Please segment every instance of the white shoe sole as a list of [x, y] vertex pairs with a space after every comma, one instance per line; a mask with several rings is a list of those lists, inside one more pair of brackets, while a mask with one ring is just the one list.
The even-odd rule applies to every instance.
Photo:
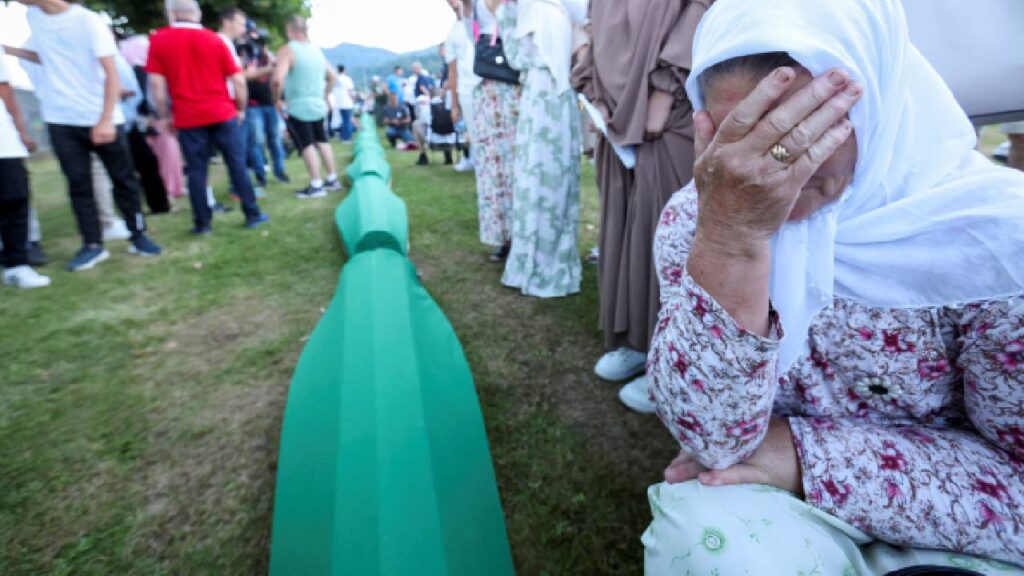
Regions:
[[108, 250], [104, 250], [101, 254], [89, 262], [81, 266], [69, 271], [74, 272], [80, 272], [89, 270], [93, 268], [100, 263], [110, 258], [110, 254]]
[[20, 289], [32, 289], [36, 288], [47, 287], [51, 285], [51, 279], [46, 276], [42, 276], [43, 280], [38, 283], [25, 285], [5, 277], [3, 279], [3, 285], [9, 286]]
[[131, 254], [137, 255], [141, 257], [156, 257], [160, 255], [160, 253], [149, 253], [143, 252], [137, 249], [134, 245], [130, 244], [128, 248], [128, 253]]

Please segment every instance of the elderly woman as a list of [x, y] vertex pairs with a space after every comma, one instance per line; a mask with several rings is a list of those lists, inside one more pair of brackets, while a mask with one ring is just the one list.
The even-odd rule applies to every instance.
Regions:
[[663, 300], [648, 365], [658, 415], [683, 448], [665, 472], [666, 482], [649, 489], [654, 519], [644, 538], [648, 574], [877, 574], [914, 564], [965, 566], [987, 574], [1020, 573], [1024, 562], [1024, 256], [1024, 175], [996, 166], [974, 151], [975, 132], [943, 82], [908, 40], [905, 18], [898, 0], [794, 0], [718, 0], [698, 29], [688, 93], [697, 110], [695, 184], [675, 194], [662, 214], [654, 247]]

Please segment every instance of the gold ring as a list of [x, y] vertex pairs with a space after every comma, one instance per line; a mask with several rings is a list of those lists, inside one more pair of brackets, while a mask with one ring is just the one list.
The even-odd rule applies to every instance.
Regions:
[[776, 160], [780, 162], [788, 165], [793, 162], [793, 157], [785, 147], [780, 143], [775, 143], [769, 150], [770, 155]]

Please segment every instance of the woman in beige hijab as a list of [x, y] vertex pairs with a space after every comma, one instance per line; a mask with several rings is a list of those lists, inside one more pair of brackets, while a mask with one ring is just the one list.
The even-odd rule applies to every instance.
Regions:
[[[600, 262], [599, 267], [600, 323], [607, 352], [594, 369], [600, 377], [610, 380], [624, 380], [642, 372], [659, 307], [659, 290], [653, 266], [652, 245], [658, 218], [669, 197], [691, 179], [694, 160], [692, 110], [683, 87], [691, 65], [691, 46], [696, 27], [712, 0], [648, 0], [644, 1], [592, 0], [590, 14], [592, 38], [590, 48], [573, 71], [573, 84], [607, 119], [607, 134], [597, 148], [598, 183], [601, 200]], [[623, 386], [619, 397], [633, 410], [653, 412], [644, 375]], [[636, 167], [627, 169], [613, 150], [613, 144], [636, 151]]]

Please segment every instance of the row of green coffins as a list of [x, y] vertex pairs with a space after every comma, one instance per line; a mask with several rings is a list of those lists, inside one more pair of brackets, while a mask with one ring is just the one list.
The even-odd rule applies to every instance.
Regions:
[[367, 576], [380, 575], [512, 575], [513, 569], [504, 520], [475, 387], [461, 345], [445, 316], [420, 283], [408, 257], [408, 217], [404, 202], [389, 189], [390, 170], [371, 118], [364, 116], [349, 174], [352, 190], [336, 210], [336, 221], [348, 256], [334, 298], [305, 346], [293, 376], [282, 427], [270, 559], [271, 576], [308, 575]]

